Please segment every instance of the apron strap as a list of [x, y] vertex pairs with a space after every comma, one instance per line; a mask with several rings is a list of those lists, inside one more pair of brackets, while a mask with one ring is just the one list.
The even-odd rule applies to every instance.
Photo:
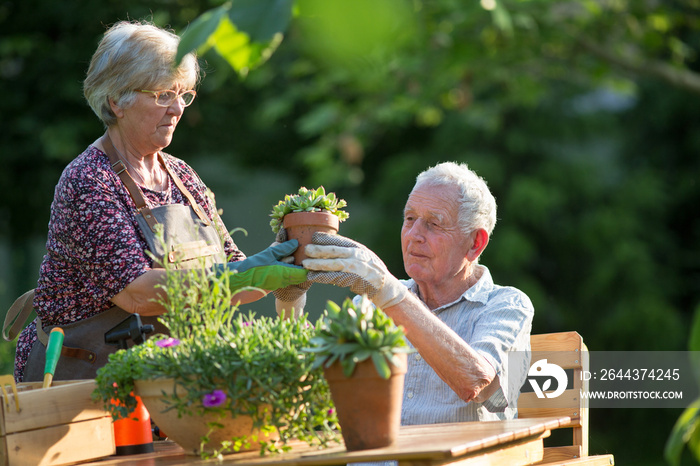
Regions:
[[198, 216], [203, 223], [208, 226], [211, 222], [202, 208], [194, 199], [192, 195], [177, 175], [167, 163], [165, 162], [164, 157], [162, 152], [159, 152], [159, 158], [164, 166], [179, 189], [188, 200], [192, 208]]
[[7, 313], [4, 322], [2, 334], [4, 340], [9, 341], [13, 341], [24, 327], [24, 324], [33, 310], [33, 302], [35, 290], [33, 289], [26, 292], [18, 298], [15, 301]]
[[[35, 293], [34, 289], [26, 292], [16, 300], [8, 311], [4, 322], [2, 336], [7, 341], [13, 341], [24, 327], [24, 324], [33, 310], [33, 301]], [[65, 357], [71, 357], [81, 359], [90, 362], [94, 362], [96, 358], [95, 353], [81, 348], [75, 348], [63, 346], [61, 355]], [[48, 345], [49, 336], [44, 330], [40, 318], [37, 316], [35, 320], [38, 340], [46, 346]]]
[[105, 132], [104, 139], [104, 144], [105, 152], [112, 166], [112, 168], [119, 177], [127, 189], [135, 204], [138, 210], [142, 215], [153, 232], [155, 228], [158, 223], [147, 204], [142, 192], [131, 176], [123, 163], [119, 158], [109, 135]]
[[[119, 158], [110, 137], [106, 132], [103, 139], [105, 142], [105, 152], [115, 172], [121, 179], [135, 203], [138, 210], [145, 219], [151, 230], [155, 232], [155, 227], [158, 223], [147, 204], [143, 193], [131, 176], [123, 163]], [[159, 160], [164, 166], [178, 188], [189, 202], [191, 207], [203, 223], [208, 226], [210, 223], [209, 219], [203, 209], [194, 199], [192, 195], [177, 175], [169, 166], [165, 161], [161, 152], [159, 152]]]

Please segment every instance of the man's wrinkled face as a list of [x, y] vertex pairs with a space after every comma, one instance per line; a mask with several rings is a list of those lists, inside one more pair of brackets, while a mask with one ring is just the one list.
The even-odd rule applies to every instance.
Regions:
[[404, 266], [407, 274], [417, 282], [440, 284], [460, 276], [460, 272], [468, 266], [466, 255], [469, 248], [466, 237], [458, 226], [459, 205], [457, 200], [459, 193], [457, 187], [445, 186], [427, 186], [423, 185], [413, 190], [409, 197], [404, 210], [404, 219], [401, 234], [401, 240]]

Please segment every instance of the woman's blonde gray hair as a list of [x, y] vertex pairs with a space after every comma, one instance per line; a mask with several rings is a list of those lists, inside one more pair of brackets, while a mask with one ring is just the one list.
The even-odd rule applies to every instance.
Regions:
[[135, 89], [160, 90], [170, 89], [176, 84], [189, 89], [195, 88], [200, 79], [200, 68], [194, 53], [187, 54], [175, 69], [175, 61], [180, 38], [176, 34], [146, 22], [121, 21], [115, 24], [106, 31], [92, 58], [83, 87], [84, 94], [91, 108], [108, 128], [118, 121], [110, 106], [110, 99], [121, 108], [128, 108], [136, 99]]
[[497, 209], [496, 202], [485, 181], [480, 177], [465, 164], [459, 164], [452, 162], [445, 162], [427, 169], [418, 175], [413, 189], [422, 186], [454, 186], [459, 190], [460, 196], [458, 200], [460, 206], [458, 223], [465, 236], [477, 229], [483, 228], [490, 236], [495, 226]]

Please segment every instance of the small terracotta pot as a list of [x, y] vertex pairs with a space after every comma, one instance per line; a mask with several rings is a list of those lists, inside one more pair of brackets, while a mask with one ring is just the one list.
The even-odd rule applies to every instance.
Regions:
[[336, 410], [346, 448], [349, 451], [362, 450], [385, 447], [395, 443], [400, 427], [404, 380], [407, 364], [406, 354], [397, 354], [401, 362], [399, 367], [390, 364], [392, 373], [389, 379], [383, 379], [377, 372], [371, 359], [365, 360], [357, 365], [351, 377], [345, 377], [339, 362], [335, 362], [332, 366], [324, 369], [324, 375], [329, 385]]
[[[163, 392], [170, 395], [175, 391], [180, 396], [184, 396], [185, 392], [183, 388], [175, 383], [174, 379], [135, 380], [135, 393], [141, 397], [151, 417], [156, 425], [167, 433], [169, 439], [175, 442], [183, 448], [188, 455], [199, 455], [201, 451], [201, 437], [207, 433], [210, 441], [203, 446], [205, 451], [212, 452], [221, 448], [221, 443], [236, 437], [257, 437], [259, 441], [250, 441], [250, 447], [243, 447], [240, 451], [260, 450], [260, 441], [276, 442], [279, 438], [277, 431], [268, 434], [254, 428], [252, 417], [246, 415], [220, 418], [217, 414], [179, 416], [176, 409], [167, 410], [170, 405], [165, 403], [163, 399]], [[223, 427], [210, 432], [209, 422], [221, 423]], [[259, 409], [269, 409], [268, 405], [262, 405]]]
[[304, 250], [306, 245], [311, 243], [313, 233], [318, 232], [322, 232], [332, 234], [336, 234], [339, 229], [339, 221], [337, 216], [329, 212], [323, 211], [319, 212], [296, 212], [285, 215], [283, 219], [283, 225], [286, 230], [288, 240], [297, 239], [300, 245], [293, 255], [295, 265], [301, 265], [302, 260], [307, 257]]

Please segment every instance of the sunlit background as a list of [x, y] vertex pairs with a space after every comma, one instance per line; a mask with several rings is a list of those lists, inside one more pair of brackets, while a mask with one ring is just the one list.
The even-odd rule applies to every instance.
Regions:
[[[104, 132], [82, 97], [81, 81], [104, 28], [120, 19], [147, 19], [182, 34], [202, 23], [201, 14], [223, 19], [205, 35], [201, 56], [206, 75], [193, 105], [188, 107], [168, 151], [190, 163], [214, 192], [228, 229], [243, 228], [233, 238], [246, 254], [256, 253], [274, 241], [268, 216], [274, 203], [301, 186], [325, 188], [348, 200], [350, 217], [340, 231], [378, 252], [396, 276], [404, 279], [399, 242], [401, 210], [417, 173], [441, 161], [466, 162], [486, 179], [499, 204], [498, 224], [482, 260], [499, 284], [519, 287], [531, 297], [536, 309], [533, 333], [578, 330], [591, 350], [685, 350], [700, 297], [700, 185], [699, 77], [700, 5], [692, 0], [670, 2], [579, 0], [554, 2], [521, 0], [468, 2], [456, 0], [241, 0], [231, 3], [211, 0], [105, 1], [74, 1], [68, 9], [59, 1], [0, 2], [0, 171], [0, 309], [7, 309], [17, 296], [35, 286], [44, 249], [52, 192], [64, 166]], [[618, 464], [663, 465], [663, 446], [681, 410], [592, 410], [590, 453], [613, 453]], [[327, 300], [341, 301], [347, 290], [316, 285], [309, 292], [308, 312], [316, 318]], [[15, 343], [1, 342], [0, 373], [11, 373]], [[274, 300], [269, 297], [243, 308], [261, 315], [274, 315]], [[686, 451], [683, 463], [694, 464]]]

